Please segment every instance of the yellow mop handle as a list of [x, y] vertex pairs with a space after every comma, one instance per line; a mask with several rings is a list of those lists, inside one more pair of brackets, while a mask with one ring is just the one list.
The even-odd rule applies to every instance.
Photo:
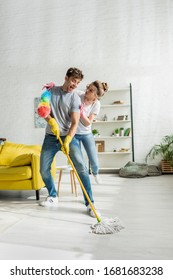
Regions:
[[[81, 180], [71, 159], [68, 153], [66, 153], [67, 158], [75, 174], [82, 189], [86, 197], [89, 204], [90, 204], [91, 208], [93, 211], [96, 217], [98, 222], [101, 222], [101, 220], [96, 211], [86, 191]], [[61, 138], [60, 137], [59, 135], [58, 139], [61, 145], [62, 147], [63, 145], [63, 143]]]

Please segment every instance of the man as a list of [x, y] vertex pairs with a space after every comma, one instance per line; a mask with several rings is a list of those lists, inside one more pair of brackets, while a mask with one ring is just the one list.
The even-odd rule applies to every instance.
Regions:
[[[41, 175], [49, 194], [45, 201], [40, 202], [40, 206], [47, 207], [58, 207], [58, 201], [57, 192], [54, 183], [53, 179], [50, 172], [53, 159], [56, 153], [61, 150], [61, 146], [57, 138], [60, 132], [61, 138], [63, 142], [63, 151], [69, 153], [70, 156], [81, 180], [90, 199], [93, 204], [94, 200], [92, 194], [91, 184], [87, 168], [78, 142], [74, 137], [78, 124], [80, 116], [80, 108], [81, 102], [79, 96], [75, 92], [75, 90], [83, 78], [82, 71], [76, 68], [69, 68], [66, 74], [64, 84], [61, 86], [54, 86], [49, 89], [51, 93], [51, 115], [46, 118], [47, 124], [45, 137], [42, 148], [40, 163], [40, 171]], [[85, 196], [84, 197], [85, 205], [87, 206], [87, 210], [91, 217], [95, 217], [95, 216]], [[56, 127], [55, 119], [58, 124]]]

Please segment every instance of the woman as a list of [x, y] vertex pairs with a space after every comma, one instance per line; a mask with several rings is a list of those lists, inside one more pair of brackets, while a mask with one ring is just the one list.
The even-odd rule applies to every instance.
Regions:
[[99, 82], [101, 81], [96, 80], [87, 86], [86, 89], [85, 93], [79, 93], [80, 98], [82, 103], [80, 111], [80, 119], [77, 130], [75, 136], [75, 137], [79, 142], [80, 145], [82, 143], [84, 147], [88, 157], [91, 167], [92, 173], [94, 177], [97, 184], [101, 184], [101, 180], [98, 174], [99, 170], [98, 162], [98, 158], [94, 139], [91, 128], [93, 120], [94, 120], [95, 116], [99, 114], [100, 108], [100, 102], [99, 100], [104, 94], [108, 89], [108, 87], [107, 83]]

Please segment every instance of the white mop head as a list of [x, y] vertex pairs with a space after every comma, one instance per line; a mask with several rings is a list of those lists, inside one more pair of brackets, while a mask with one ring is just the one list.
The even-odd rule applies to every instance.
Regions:
[[123, 226], [118, 218], [112, 218], [108, 219], [108, 218], [103, 221], [99, 222], [98, 223], [91, 226], [92, 233], [99, 234], [111, 234], [117, 232], [118, 232], [125, 227]]

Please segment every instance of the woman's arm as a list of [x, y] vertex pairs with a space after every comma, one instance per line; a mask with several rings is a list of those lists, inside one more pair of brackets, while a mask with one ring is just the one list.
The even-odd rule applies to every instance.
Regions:
[[91, 114], [87, 117], [85, 114], [81, 114], [80, 117], [82, 121], [82, 123], [86, 126], [87, 126], [91, 125], [96, 115], [97, 114]]

